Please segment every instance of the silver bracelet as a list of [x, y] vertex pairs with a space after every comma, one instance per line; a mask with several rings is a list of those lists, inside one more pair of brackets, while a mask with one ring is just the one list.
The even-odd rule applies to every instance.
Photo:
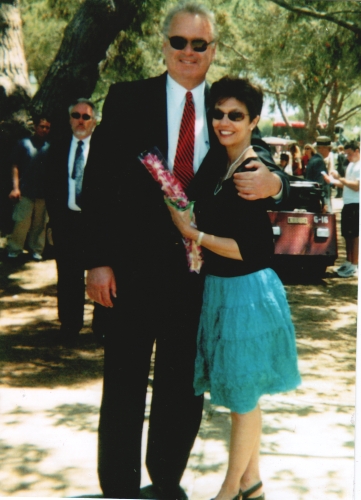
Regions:
[[197, 246], [200, 246], [203, 238], [205, 234], [204, 232], [200, 232], [196, 241]]

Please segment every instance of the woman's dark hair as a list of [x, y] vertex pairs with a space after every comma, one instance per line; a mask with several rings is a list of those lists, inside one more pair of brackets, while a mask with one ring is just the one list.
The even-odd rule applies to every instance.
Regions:
[[245, 104], [249, 113], [251, 122], [256, 116], [261, 114], [263, 102], [263, 92], [260, 86], [251, 83], [248, 79], [226, 76], [215, 82], [214, 82], [210, 90], [210, 94], [211, 106], [214, 108], [216, 104], [230, 98], [234, 98]]

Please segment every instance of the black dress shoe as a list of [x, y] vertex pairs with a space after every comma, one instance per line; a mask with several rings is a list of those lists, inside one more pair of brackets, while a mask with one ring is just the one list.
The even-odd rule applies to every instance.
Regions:
[[188, 500], [188, 497], [184, 490], [179, 486], [178, 486], [173, 490], [163, 488], [152, 485], [147, 486], [140, 489], [140, 494], [139, 499], [162, 500]]

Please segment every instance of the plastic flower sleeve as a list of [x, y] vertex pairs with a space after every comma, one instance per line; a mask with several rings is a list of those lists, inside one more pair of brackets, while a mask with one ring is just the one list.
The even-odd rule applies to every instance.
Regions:
[[[193, 213], [193, 208], [194, 202], [189, 201], [180, 183], [176, 178], [169, 170], [165, 158], [156, 146], [150, 150], [144, 152], [138, 157], [141, 162], [147, 169], [152, 176], [160, 185], [166, 197], [166, 203], [171, 205], [178, 210], [183, 211], [191, 209], [191, 216]], [[203, 262], [201, 248], [192, 240], [183, 237], [184, 246], [185, 246], [189, 270], [193, 272], [199, 273]], [[191, 224], [196, 227], [194, 220]]]

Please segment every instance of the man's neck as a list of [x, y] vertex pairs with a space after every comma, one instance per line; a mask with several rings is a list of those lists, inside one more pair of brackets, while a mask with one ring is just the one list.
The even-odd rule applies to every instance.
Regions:
[[175, 82], [173, 83], [177, 84], [185, 89], [185, 90], [190, 91], [191, 91], [203, 84], [206, 81], [204, 80], [200, 81], [196, 81], [188, 82], [190, 81], [185, 78], [183, 81], [175, 80], [168, 72], [168, 77], [171, 83]]

